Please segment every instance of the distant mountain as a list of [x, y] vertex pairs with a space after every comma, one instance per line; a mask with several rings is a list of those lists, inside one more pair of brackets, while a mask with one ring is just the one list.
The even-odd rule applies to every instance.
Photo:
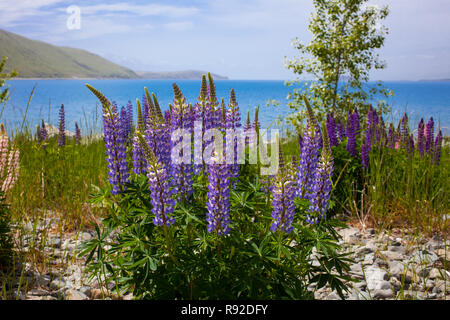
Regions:
[[450, 78], [446, 79], [422, 79], [418, 81], [420, 82], [449, 82], [450, 80]]
[[[135, 72], [130, 69], [121, 66], [90, 52], [84, 50], [67, 47], [62, 47], [53, 45], [40, 41], [32, 40], [16, 34], [0, 29], [0, 61], [3, 56], [7, 56], [8, 60], [5, 66], [5, 73], [16, 69], [19, 73], [18, 78], [128, 78], [163, 79], [201, 79], [202, 75], [208, 73], [203, 71], [192, 70], [173, 72]], [[212, 73], [213, 78], [217, 80], [225, 80], [229, 78]]]
[[[203, 74], [208, 74], [204, 71], [192, 70], [185, 70], [187, 71], [165, 72], [136, 72], [141, 78], [148, 79], [174, 79], [178, 80], [182, 79], [197, 80], [201, 80]], [[215, 74], [211, 73], [212, 77], [216, 80], [228, 80], [228, 77]]]
[[56, 46], [39, 41], [29, 39], [13, 33], [2, 30], [0, 30], [0, 58], [7, 55], [8, 59], [5, 67], [6, 71], [17, 70], [19, 74], [18, 78], [138, 78], [137, 74], [131, 70], [113, 63], [97, 55], [84, 50], [65, 47]]

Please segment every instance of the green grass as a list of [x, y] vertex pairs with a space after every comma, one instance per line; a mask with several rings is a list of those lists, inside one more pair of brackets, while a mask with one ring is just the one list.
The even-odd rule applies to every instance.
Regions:
[[93, 190], [94, 186], [103, 187], [107, 182], [106, 155], [103, 140], [84, 140], [80, 145], [76, 145], [74, 139], [67, 139], [68, 143], [63, 147], [58, 147], [56, 135], [50, 138], [42, 145], [32, 138], [31, 133], [24, 133], [16, 136], [14, 140], [20, 151], [20, 175], [10, 195], [10, 209], [13, 220], [26, 221], [31, 221], [47, 210], [60, 218], [61, 223], [60, 227], [65, 230], [72, 230], [84, 225], [85, 221], [91, 219], [97, 215], [96, 209], [88, 205], [89, 195]]

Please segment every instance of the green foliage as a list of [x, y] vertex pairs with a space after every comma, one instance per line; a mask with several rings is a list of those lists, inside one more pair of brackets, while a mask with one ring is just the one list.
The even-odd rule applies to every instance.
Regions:
[[29, 131], [15, 135], [14, 140], [20, 151], [20, 174], [15, 186], [11, 191], [11, 214], [16, 219], [23, 220], [38, 216], [40, 213], [48, 210], [63, 217], [60, 221], [68, 230], [77, 228], [98, 209], [87, 206], [88, 199], [93, 185], [102, 186], [107, 182], [106, 175], [106, 164], [104, 143], [102, 139], [87, 141], [83, 140], [81, 144], [75, 144], [75, 139], [70, 139], [63, 149], [57, 146], [57, 136], [52, 136], [42, 143], [35, 140]]
[[360, 202], [360, 196], [355, 194], [358, 190], [362, 190], [363, 182], [363, 172], [360, 158], [355, 158], [346, 150], [346, 143], [341, 143], [337, 146], [333, 146], [332, 151], [336, 174], [342, 173], [340, 178], [337, 183], [336, 187], [331, 196], [328, 215], [333, 215], [344, 212], [350, 212], [350, 208], [354, 205], [353, 200], [358, 206]]
[[5, 56], [1, 59], [0, 66], [0, 104], [5, 103], [9, 98], [9, 88], [5, 87], [6, 81], [18, 75], [16, 71], [6, 72], [4, 72], [6, 62], [8, 58]]
[[[296, 218], [293, 231], [289, 234], [269, 231], [271, 220], [271, 207], [257, 177], [252, 175], [246, 175], [231, 194], [231, 233], [225, 237], [218, 237], [216, 233], [206, 233], [206, 188], [204, 176], [200, 175], [194, 185], [195, 189], [194, 195], [188, 202], [178, 203], [174, 215], [177, 223], [169, 228], [153, 226], [147, 178], [141, 175], [128, 186], [128, 191], [113, 199], [108, 192], [102, 191], [93, 197], [93, 203], [108, 205], [111, 213], [103, 222], [103, 227], [96, 225], [97, 237], [84, 243], [80, 255], [87, 257], [87, 265], [91, 276], [103, 280], [103, 285], [114, 284], [114, 291], [120, 294], [131, 290], [137, 299], [313, 299], [313, 295], [306, 287], [314, 282], [318, 288], [328, 284], [340, 294], [347, 289], [342, 280], [351, 280], [347, 275], [349, 259], [346, 254], [340, 254], [334, 229], [337, 222], [329, 220], [317, 226], [312, 226], [304, 222], [304, 212], [308, 205], [300, 201], [296, 205]], [[313, 264], [313, 255], [317, 257], [318, 264]]]
[[[300, 51], [301, 57], [287, 61], [287, 67], [299, 76], [306, 75], [312, 76], [317, 81], [310, 81], [306, 83], [304, 88], [294, 88], [288, 97], [291, 101], [288, 106], [297, 111], [302, 110], [291, 118], [294, 125], [300, 125], [306, 116], [303, 106], [305, 96], [314, 107], [315, 113], [321, 121], [327, 112], [332, 112], [339, 117], [344, 117], [348, 111], [356, 104], [361, 115], [367, 114], [368, 102], [373, 95], [378, 92], [386, 96], [391, 96], [391, 92], [382, 87], [380, 82], [368, 91], [365, 87], [365, 83], [369, 80], [369, 70], [374, 69], [383, 69], [385, 65], [373, 51], [383, 46], [387, 29], [379, 25], [380, 21], [386, 18], [388, 11], [387, 7], [379, 9], [373, 6], [366, 6], [367, 0], [314, 0], [315, 12], [310, 20], [309, 29], [312, 34], [312, 40], [306, 45], [301, 43], [298, 38], [294, 42], [294, 47]], [[300, 83], [298, 81], [288, 82], [289, 87]], [[382, 106], [383, 111], [387, 111], [386, 107]]]
[[368, 168], [364, 173], [364, 188], [367, 200], [371, 205], [371, 215], [376, 224], [382, 228], [388, 228], [394, 225], [412, 227], [416, 230], [425, 233], [441, 232], [445, 234], [449, 226], [444, 217], [449, 211], [450, 204], [448, 186], [450, 172], [449, 159], [449, 145], [442, 148], [440, 165], [435, 165], [431, 156], [426, 153], [422, 159], [417, 151], [413, 156], [403, 149], [375, 148], [370, 152], [370, 160]]

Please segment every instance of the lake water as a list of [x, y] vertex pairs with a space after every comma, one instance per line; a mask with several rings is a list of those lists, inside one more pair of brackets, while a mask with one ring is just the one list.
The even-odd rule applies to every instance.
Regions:
[[[58, 126], [58, 112], [60, 105], [64, 102], [66, 113], [66, 126], [68, 130], [74, 131], [75, 120], [80, 124], [83, 133], [87, 133], [87, 128], [97, 131], [101, 130], [100, 106], [96, 97], [84, 86], [87, 82], [99, 90], [111, 101], [115, 101], [120, 106], [125, 105], [130, 99], [135, 106], [136, 98], [142, 99], [145, 87], [156, 94], [163, 110], [167, 109], [169, 104], [173, 99], [172, 83], [176, 82], [189, 102], [195, 104], [200, 90], [200, 80], [144, 80], [12, 80], [8, 82], [11, 90], [11, 98], [6, 105], [0, 119], [6, 126], [8, 130], [21, 127], [29, 96], [35, 84], [36, 88], [27, 112], [25, 123], [34, 128], [42, 118], [48, 123]], [[409, 118], [416, 125], [422, 116], [427, 120], [431, 115], [435, 119], [435, 123], [442, 128], [444, 134], [450, 134], [450, 82], [384, 82], [384, 86], [394, 91], [395, 95], [387, 101], [392, 107], [392, 114], [388, 117], [397, 119], [407, 109]], [[228, 103], [230, 89], [234, 88], [244, 123], [248, 109], [253, 117], [254, 108], [260, 105], [260, 121], [262, 126], [267, 126], [279, 116], [284, 117], [292, 112], [287, 105], [287, 95], [290, 89], [285, 86], [284, 81], [226, 80], [216, 82], [217, 97], [224, 99]], [[267, 107], [267, 100], [277, 100], [280, 104], [276, 107]]]

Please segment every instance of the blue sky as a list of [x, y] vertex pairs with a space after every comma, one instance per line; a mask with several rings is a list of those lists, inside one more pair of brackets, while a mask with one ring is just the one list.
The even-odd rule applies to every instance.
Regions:
[[[85, 49], [135, 70], [150, 71], [170, 71], [192, 69], [208, 71], [228, 76], [233, 79], [291, 79], [295, 76], [284, 67], [284, 57], [294, 57], [296, 53], [290, 42], [296, 37], [305, 42], [311, 38], [307, 26], [313, 8], [311, 0], [203, 0], [183, 1], [179, 0], [139, 1], [116, 0], [112, 1], [46, 0], [0, 0], [0, 28], [31, 38], [59, 45]], [[369, 0], [371, 4], [383, 5], [388, 4], [391, 11], [384, 23], [390, 30], [384, 48], [378, 51], [380, 55], [387, 63], [387, 69], [372, 73], [372, 80], [409, 80], [450, 78], [450, 0]], [[69, 16], [66, 10], [71, 4], [81, 8], [81, 30], [69, 30], [66, 23]]]

